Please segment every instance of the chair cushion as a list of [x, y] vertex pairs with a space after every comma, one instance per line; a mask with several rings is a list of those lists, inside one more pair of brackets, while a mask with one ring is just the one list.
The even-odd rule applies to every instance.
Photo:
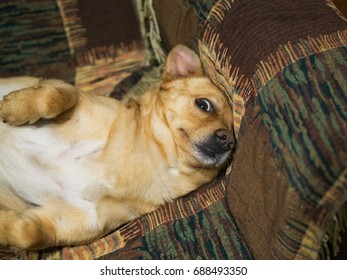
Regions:
[[260, 259], [270, 259], [317, 258], [329, 224], [347, 199], [347, 98], [347, 23], [330, 1], [320, 0], [270, 0], [222, 0], [215, 5], [201, 30], [199, 41], [199, 49], [207, 73], [229, 99], [233, 107], [234, 126], [238, 142], [226, 188], [228, 205], [244, 239], [254, 257]]
[[71, 0], [67, 1], [57, 0], [13, 0], [11, 1], [1, 1], [0, 6], [2, 13], [0, 28], [0, 35], [2, 39], [0, 43], [1, 53], [0, 60], [1, 68], [0, 73], [1, 77], [14, 76], [31, 76], [47, 78], [56, 78], [75, 84], [81, 89], [95, 94], [108, 95], [116, 85], [132, 71], [140, 66], [144, 59], [144, 53], [137, 12], [132, 1], [122, 1], [102, 0], [98, 1], [88, 0]]
[[199, 30], [202, 23], [207, 17], [209, 12], [217, 0], [163, 0], [153, 0], [153, 7], [155, 11], [156, 19], [159, 26], [162, 45], [167, 52], [177, 44], [183, 44], [197, 51], [197, 46]]

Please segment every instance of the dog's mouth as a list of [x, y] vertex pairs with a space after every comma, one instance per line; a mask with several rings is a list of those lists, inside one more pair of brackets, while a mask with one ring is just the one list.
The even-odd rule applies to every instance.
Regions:
[[219, 129], [209, 135], [202, 140], [196, 141], [192, 141], [189, 136], [187, 132], [182, 128], [178, 129], [184, 136], [193, 146], [193, 152], [195, 159], [199, 161], [203, 166], [207, 166], [219, 168], [221, 166], [226, 162], [229, 157], [231, 157], [235, 150], [235, 137], [233, 132], [223, 129]]
[[198, 143], [200, 144], [195, 144], [196, 158], [202, 163], [207, 166], [214, 166], [218, 167], [224, 164], [227, 160], [233, 153], [234, 151], [234, 147], [230, 147], [227, 151], [213, 148], [208, 145], [202, 144], [204, 143]]
[[228, 131], [224, 130], [217, 130], [214, 134], [208, 137], [204, 140], [198, 143], [194, 143], [195, 150], [195, 154], [198, 160], [205, 165], [210, 166], [214, 166], [218, 167], [224, 164], [230, 156], [234, 153], [235, 147], [235, 139], [232, 133]]

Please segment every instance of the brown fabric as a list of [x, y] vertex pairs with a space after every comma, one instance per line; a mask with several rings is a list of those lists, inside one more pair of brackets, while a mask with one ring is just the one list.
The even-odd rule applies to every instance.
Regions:
[[[287, 67], [283, 73], [272, 79], [247, 109], [242, 122], [238, 147], [234, 160], [227, 196], [230, 209], [255, 259], [277, 258], [281, 259], [302, 258], [317, 258], [323, 236], [329, 228], [328, 223], [332, 220], [347, 197], [346, 163], [346, 113], [345, 95], [347, 90], [345, 77], [347, 72], [346, 63], [346, 48], [340, 48], [313, 55]], [[336, 124], [333, 128], [329, 120], [335, 120]], [[315, 65], [325, 65], [318, 70]], [[319, 84], [329, 85], [320, 89]], [[339, 58], [340, 67], [334, 57]], [[341, 106], [341, 111], [334, 109]], [[332, 105], [335, 101], [339, 106]], [[309, 77], [308, 81], [303, 77]]]
[[346, 18], [347, 16], [347, 1], [345, 0], [332, 0], [336, 6], [342, 13]]
[[[228, 51], [228, 55], [233, 58], [233, 64], [240, 66], [240, 73], [248, 77], [254, 74], [255, 65], [270, 53], [274, 53], [280, 45], [286, 44], [289, 40], [293, 43], [298, 42], [301, 38], [309, 36], [315, 37], [321, 34], [328, 34], [340, 30], [343, 23], [343, 19], [339, 17], [332, 17], [331, 8], [322, 1], [311, 1], [293, 0], [289, 1], [277, 0], [247, 0], [243, 1], [235, 1], [230, 11], [230, 15], [225, 16], [222, 27], [225, 31], [221, 33], [221, 41], [226, 42], [231, 39], [238, 44], [230, 43], [231, 48]], [[323, 24], [328, 21], [330, 24]]]
[[327, 225], [347, 198], [346, 133], [346, 122], [347, 23], [332, 6], [331, 1], [321, 0], [294, 1], [278, 0], [220, 0], [212, 10], [200, 33], [199, 42], [200, 53], [206, 72], [230, 100], [233, 108], [234, 128], [238, 136], [238, 142], [226, 190], [229, 207], [246, 242], [255, 258], [268, 259], [317, 259], [324, 235], [328, 229]]
[[255, 259], [268, 259], [271, 255], [271, 246], [278, 231], [279, 221], [283, 220], [285, 214], [282, 207], [285, 203], [287, 187], [285, 178], [278, 169], [276, 160], [270, 150], [264, 153], [264, 149], [268, 149], [266, 137], [260, 136], [256, 128], [249, 127], [238, 147], [231, 173], [238, 176], [231, 176], [229, 187], [227, 191], [227, 201], [232, 214], [237, 218], [238, 227], [242, 230], [244, 241], [251, 249], [251, 253]]
[[164, 49], [168, 51], [173, 47], [178, 44], [184, 44], [193, 49], [196, 49], [196, 45], [199, 27], [199, 19], [197, 14], [193, 7], [189, 5], [188, 0], [178, 0], [174, 1], [170, 0], [154, 0], [153, 4], [160, 29], [161, 36]]
[[65, 33], [68, 40], [71, 58], [74, 62], [75, 66], [75, 85], [85, 91], [95, 94], [109, 95], [117, 84], [129, 75], [131, 71], [137, 68], [142, 64], [144, 58], [143, 47], [143, 43], [140, 34], [137, 13], [132, 1], [118, 1], [102, 0], [98, 1], [66, 0], [56, 0], [59, 6], [60, 13], [63, 20]]
[[89, 49], [101, 46], [107, 46], [114, 45], [118, 47], [122, 44], [124, 46], [132, 43], [132, 42], [141, 40], [138, 17], [135, 11], [134, 1], [125, 1], [103, 0], [101, 6], [99, 1], [91, 0], [84, 0], [77, 2], [81, 19], [86, 30], [87, 44], [88, 49]]

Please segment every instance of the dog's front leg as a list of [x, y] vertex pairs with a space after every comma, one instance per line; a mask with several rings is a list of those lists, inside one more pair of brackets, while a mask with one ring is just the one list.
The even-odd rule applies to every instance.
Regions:
[[0, 103], [0, 117], [3, 121], [13, 125], [21, 125], [27, 123], [32, 124], [42, 118], [45, 119], [51, 119], [57, 116], [63, 112], [73, 107], [78, 103], [80, 96], [79, 90], [75, 87], [59, 80], [40, 80], [37, 85], [12, 92], [5, 96]]

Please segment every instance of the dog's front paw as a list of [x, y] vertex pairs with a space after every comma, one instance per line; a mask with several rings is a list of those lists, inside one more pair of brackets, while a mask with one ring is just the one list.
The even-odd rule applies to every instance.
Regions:
[[78, 95], [73, 93], [64, 95], [55, 88], [53, 83], [53, 86], [47, 85], [31, 87], [12, 92], [5, 96], [0, 103], [0, 118], [2, 118], [4, 122], [13, 125], [32, 124], [36, 122], [40, 119], [52, 119], [65, 110], [73, 106], [78, 100]]
[[3, 122], [8, 123], [12, 125], [21, 125], [25, 123], [31, 124], [36, 122], [40, 117], [40, 116], [34, 106], [32, 106], [32, 96], [33, 88], [29, 88], [15, 91], [5, 96], [0, 103], [0, 116], [3, 120]]

